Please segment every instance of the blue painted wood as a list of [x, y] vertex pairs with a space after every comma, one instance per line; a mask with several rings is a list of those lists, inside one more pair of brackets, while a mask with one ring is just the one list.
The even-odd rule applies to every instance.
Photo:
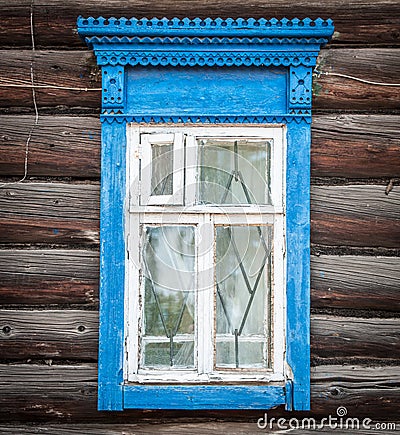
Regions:
[[308, 410], [310, 406], [310, 153], [311, 137], [310, 126], [305, 123], [290, 123], [287, 130], [287, 172], [286, 183], [287, 187], [286, 198], [286, 232], [287, 290], [287, 348], [286, 353], [287, 361], [293, 372], [293, 409], [298, 410]]
[[[309, 301], [310, 272], [309, 265], [310, 202], [309, 198], [311, 98], [312, 72], [320, 47], [327, 43], [333, 32], [332, 20], [220, 19], [166, 19], [87, 18], [79, 17], [78, 32], [94, 50], [99, 64], [103, 69], [101, 247], [99, 381], [99, 409], [117, 410], [129, 408], [173, 409], [265, 409], [285, 403], [287, 409], [306, 410], [310, 408]], [[125, 258], [124, 222], [126, 126], [127, 122], [242, 124], [284, 123], [287, 127], [287, 183], [286, 202], [287, 316], [286, 357], [289, 370], [285, 387], [267, 385], [247, 386], [221, 385], [163, 386], [147, 385], [123, 386], [124, 324], [124, 292]]]
[[139, 386], [126, 386], [124, 389], [124, 404], [126, 409], [132, 408], [159, 409], [269, 409], [280, 405], [285, 404], [285, 388], [282, 386], [219, 386], [215, 385], [209, 386], [201, 385], [195, 386], [178, 386], [143, 385]]
[[124, 329], [124, 293], [125, 271], [125, 216], [126, 152], [126, 128], [124, 124], [113, 123], [102, 125], [101, 186], [100, 235], [100, 304], [99, 351], [98, 376], [98, 410], [123, 410], [123, 403], [122, 385], [123, 379]]
[[128, 113], [133, 115], [150, 116], [158, 115], [163, 117], [193, 115], [205, 116], [212, 115], [222, 117], [233, 116], [266, 114], [287, 112], [286, 94], [281, 90], [286, 88], [287, 72], [285, 68], [272, 68], [265, 70], [255, 67], [243, 67], [231, 69], [199, 68], [155, 68], [137, 67], [128, 70], [128, 83], [133, 84], [128, 87], [127, 104]]
[[77, 23], [80, 35], [85, 36], [136, 36], [136, 35], [153, 37], [157, 36], [178, 37], [196, 36], [204, 38], [209, 36], [246, 37], [293, 38], [322, 38], [329, 39], [333, 32], [333, 23], [332, 19], [324, 20], [320, 18], [313, 20], [306, 18], [301, 20], [296, 18], [291, 20], [284, 18], [279, 20], [275, 18], [269, 19], [240, 18], [234, 19], [230, 18], [224, 19], [218, 18], [214, 19], [208, 18], [203, 19], [199, 18], [192, 19], [188, 18], [164, 18], [160, 19], [156, 18], [151, 19], [143, 18], [128, 18], [78, 17]]

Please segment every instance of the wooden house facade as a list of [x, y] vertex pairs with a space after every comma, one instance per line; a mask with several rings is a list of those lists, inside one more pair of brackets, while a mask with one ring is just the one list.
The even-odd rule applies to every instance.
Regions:
[[98, 315], [99, 299], [100, 140], [101, 74], [92, 53], [76, 34], [77, 16], [196, 17], [244, 17], [333, 18], [335, 25], [335, 37], [321, 52], [314, 79], [311, 169], [311, 412], [290, 414], [281, 407], [268, 412], [272, 418], [311, 417], [317, 420], [338, 415], [338, 407], [344, 408], [347, 416], [386, 424], [400, 421], [400, 61], [400, 3], [394, 0], [340, 2], [336, 0], [297, 2], [181, 1], [98, 1], [20, 0], [12, 3], [0, 0], [0, 393], [0, 432], [13, 433], [212, 433], [223, 430], [229, 433], [266, 433], [256, 425], [263, 414], [259, 411], [147, 411], [101, 412], [97, 410]]

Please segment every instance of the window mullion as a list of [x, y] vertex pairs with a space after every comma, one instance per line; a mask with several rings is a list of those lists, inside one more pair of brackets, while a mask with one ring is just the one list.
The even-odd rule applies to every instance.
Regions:
[[197, 189], [196, 176], [198, 168], [197, 167], [197, 152], [196, 139], [194, 135], [186, 135], [186, 162], [185, 167], [186, 171], [185, 184], [185, 207], [195, 204], [196, 200]]
[[214, 347], [213, 343], [214, 337], [214, 226], [211, 214], [204, 214], [199, 224], [198, 233], [198, 281], [197, 293], [198, 315], [198, 328], [197, 332], [198, 342], [198, 370], [199, 374], [208, 374], [212, 372], [213, 368], [213, 363]]
[[184, 135], [180, 132], [174, 133], [173, 158], [173, 204], [183, 204], [184, 190], [184, 166], [185, 162], [184, 155]]

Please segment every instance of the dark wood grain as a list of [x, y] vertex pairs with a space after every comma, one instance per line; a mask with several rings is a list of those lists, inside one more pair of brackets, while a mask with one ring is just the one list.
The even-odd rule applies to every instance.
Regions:
[[[259, 411], [233, 411], [229, 412], [213, 411], [129, 411], [113, 413], [101, 412], [96, 411], [97, 391], [97, 368], [95, 364], [86, 363], [77, 365], [56, 365], [50, 366], [26, 364], [0, 365], [0, 386], [3, 393], [0, 397], [0, 419], [3, 423], [0, 430], [4, 427], [4, 423], [27, 421], [31, 420], [65, 423], [56, 427], [46, 426], [44, 433], [75, 433], [100, 434], [119, 433], [120, 428], [125, 433], [154, 433], [154, 429], [168, 433], [176, 433], [176, 427], [185, 427], [193, 433], [193, 427], [188, 424], [210, 425], [215, 430], [214, 421], [225, 417], [226, 423], [233, 420], [239, 429], [247, 421], [254, 425], [258, 418], [264, 417], [264, 413]], [[312, 368], [311, 379], [312, 409], [311, 413], [302, 413], [301, 417], [313, 415], [318, 418], [336, 415], [337, 406], [346, 406], [350, 417], [368, 417], [375, 420], [391, 421], [395, 420], [400, 404], [400, 367], [391, 367], [379, 366], [375, 367], [329, 365]], [[280, 409], [268, 411], [268, 416], [283, 416], [290, 419], [293, 415]], [[69, 426], [68, 421], [84, 425], [90, 422], [94, 426], [79, 430], [79, 426]], [[108, 426], [96, 425], [95, 421], [122, 424], [124, 426]]]
[[311, 353], [314, 357], [327, 358], [332, 358], [339, 360], [342, 358], [380, 359], [397, 360], [400, 356], [400, 319], [381, 319], [373, 318], [369, 319], [342, 317], [319, 315], [312, 315], [311, 326]]
[[55, 304], [80, 304], [98, 306], [99, 256], [98, 252], [78, 250], [62, 250], [58, 249], [20, 250], [0, 250], [0, 303], [15, 305], [26, 304], [30, 305]]
[[312, 242], [318, 244], [340, 246], [369, 246], [395, 248], [400, 245], [400, 188], [395, 188], [386, 196], [385, 191], [385, 186], [371, 185], [347, 185], [343, 186], [313, 186], [311, 193], [311, 220]]
[[[29, 144], [28, 167], [28, 176], [55, 176], [89, 178], [97, 178], [100, 174], [100, 143], [101, 139], [100, 122], [97, 117], [63, 116], [41, 116], [38, 123], [33, 132]], [[24, 172], [25, 149], [26, 141], [34, 123], [34, 116], [26, 115], [19, 116], [0, 116], [0, 175], [7, 176], [22, 176]]]
[[98, 313], [89, 311], [68, 310], [25, 311], [15, 310], [0, 310], [0, 354], [6, 359], [42, 358], [67, 359], [73, 359], [83, 361], [92, 361], [97, 360], [98, 318]]
[[[378, 178], [385, 177], [396, 178], [400, 177], [400, 115], [361, 115], [343, 114], [341, 115], [318, 115], [313, 117], [311, 158], [312, 166], [312, 177]], [[96, 178], [100, 176], [100, 122], [97, 117], [79, 116], [41, 116], [30, 140], [28, 167], [28, 176], [57, 176], [87, 178]], [[28, 115], [2, 115], [0, 119], [0, 176], [22, 176], [24, 171], [25, 145], [35, 117]]]
[[[50, 84], [60, 86], [84, 88], [101, 88], [101, 79], [94, 55], [89, 50], [83, 51], [63, 51], [47, 50], [43, 51], [37, 50], [33, 53], [28, 50], [8, 50], [0, 54], [0, 69], [4, 81], [7, 78], [26, 81], [30, 82], [30, 66], [33, 61], [35, 83]], [[101, 92], [97, 91], [88, 92], [82, 91], [72, 91], [60, 89], [36, 89], [36, 99], [38, 107], [49, 107], [61, 109], [68, 107], [81, 107], [100, 108], [101, 104], [100, 98]], [[29, 88], [2, 88], [0, 90], [0, 107], [8, 108], [13, 107], [33, 107], [32, 92]]]
[[[0, 352], [3, 358], [8, 359], [44, 358], [84, 360], [89, 361], [97, 359], [98, 312], [75, 310], [60, 310], [26, 311], [1, 309], [0, 314]], [[381, 319], [377, 318], [367, 319], [362, 319], [350, 317], [339, 317], [324, 315], [312, 315], [311, 322], [311, 352], [313, 357], [328, 358], [337, 360], [349, 358], [374, 359], [394, 361], [400, 357], [400, 319]]]
[[390, 177], [400, 177], [400, 117], [387, 115], [367, 115], [341, 114], [339, 115], [318, 115], [313, 117], [312, 130], [311, 162], [312, 168], [312, 176], [317, 177], [373, 178]]
[[27, 184], [11, 184], [0, 189], [0, 231], [3, 235], [2, 243], [72, 243], [97, 244], [99, 240], [99, 184], [31, 183]]
[[[344, 110], [357, 110], [398, 109], [400, 105], [400, 88], [374, 85], [359, 82], [342, 77], [328, 76], [322, 76], [314, 80], [314, 109]], [[318, 60], [319, 64], [318, 69], [325, 72], [331, 72], [354, 76], [366, 80], [385, 83], [398, 83], [398, 72], [400, 68], [400, 60], [396, 50], [388, 49], [344, 49], [342, 50], [326, 50], [321, 52]]]
[[[28, 50], [6, 50], [0, 56], [0, 69], [4, 79], [16, 79], [30, 82], [30, 66], [32, 58], [36, 82], [84, 88], [101, 88], [99, 71], [93, 54], [88, 50], [82, 51], [70, 50], [66, 51], [36, 50], [34, 54]], [[346, 79], [330, 76], [322, 76], [314, 82], [314, 109], [332, 110], [379, 110], [398, 109], [400, 105], [400, 88], [369, 85]], [[382, 82], [396, 82], [400, 65], [400, 57], [397, 49], [392, 48], [382, 49], [365, 48], [361, 49], [352, 49], [322, 50], [320, 57], [320, 70], [355, 75], [362, 78]], [[37, 89], [36, 98], [39, 107], [83, 108], [100, 109], [100, 92], [70, 91], [59, 89]], [[17, 107], [32, 107], [32, 91], [28, 89], [2, 87], [0, 91], [0, 107], [6, 108]]]
[[398, 312], [400, 308], [400, 257], [381, 257], [345, 256], [324, 256], [311, 256], [311, 304], [313, 308], [337, 308], [379, 310]]
[[[83, 2], [79, 0], [64, 2], [57, 0], [35, 1], [34, 10], [35, 36], [38, 45], [63, 46], [82, 46], [81, 42], [75, 32], [77, 15], [87, 15], [154, 17], [172, 16], [185, 17], [261, 17], [316, 18], [321, 17], [334, 19], [336, 28], [335, 43], [368, 44], [399, 44], [399, 4], [394, 0], [387, 0], [376, 3], [364, 0], [345, 3], [339, 0], [329, 0], [324, 2], [312, 1], [303, 1], [289, 2], [282, 0], [275, 0], [267, 2], [256, 0], [249, 3], [233, 0], [228, 3], [221, 0], [206, 1], [200, 2], [167, 0], [157, 3], [139, 0], [124, 2], [117, 0], [90, 0]], [[1, 0], [0, 5], [0, 14], [2, 18], [2, 25], [0, 33], [0, 45], [30, 45], [29, 25], [30, 1], [20, 0], [11, 8], [6, 0]]]

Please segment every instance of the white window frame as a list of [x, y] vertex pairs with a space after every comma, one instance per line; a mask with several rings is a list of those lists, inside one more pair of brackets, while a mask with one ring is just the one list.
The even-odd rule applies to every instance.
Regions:
[[[126, 383], [169, 383], [274, 382], [285, 382], [286, 299], [285, 230], [286, 130], [285, 125], [208, 127], [163, 125], [147, 126], [128, 124], [127, 129], [127, 227], [127, 237], [128, 257], [126, 271], [127, 275], [125, 297], [125, 347], [124, 378]], [[228, 225], [271, 225], [273, 229], [273, 252], [271, 301], [272, 305], [271, 340], [271, 368], [250, 370], [215, 370], [214, 365], [214, 307], [215, 293], [214, 260], [215, 226]], [[196, 229], [196, 258], [197, 288], [201, 288], [202, 292], [196, 292], [197, 311], [195, 333], [195, 370], [138, 370], [139, 348], [139, 320], [141, 309], [139, 302], [141, 294], [140, 275], [140, 225], [147, 224], [177, 225], [181, 224], [194, 225]], [[260, 138], [272, 141], [271, 151], [270, 182], [272, 205], [209, 205], [195, 204], [197, 168], [197, 152], [183, 153], [184, 148], [175, 142], [179, 141], [187, 148], [197, 151], [196, 138]], [[184, 199], [179, 197], [180, 201], [174, 202], [172, 198], [152, 201], [147, 204], [139, 197], [143, 194], [143, 180], [141, 176], [142, 158], [149, 167], [151, 162], [143, 148], [141, 137], [146, 137], [146, 143], [152, 134], [156, 139], [169, 140], [174, 135], [174, 143], [179, 154], [179, 191], [184, 194]]]

